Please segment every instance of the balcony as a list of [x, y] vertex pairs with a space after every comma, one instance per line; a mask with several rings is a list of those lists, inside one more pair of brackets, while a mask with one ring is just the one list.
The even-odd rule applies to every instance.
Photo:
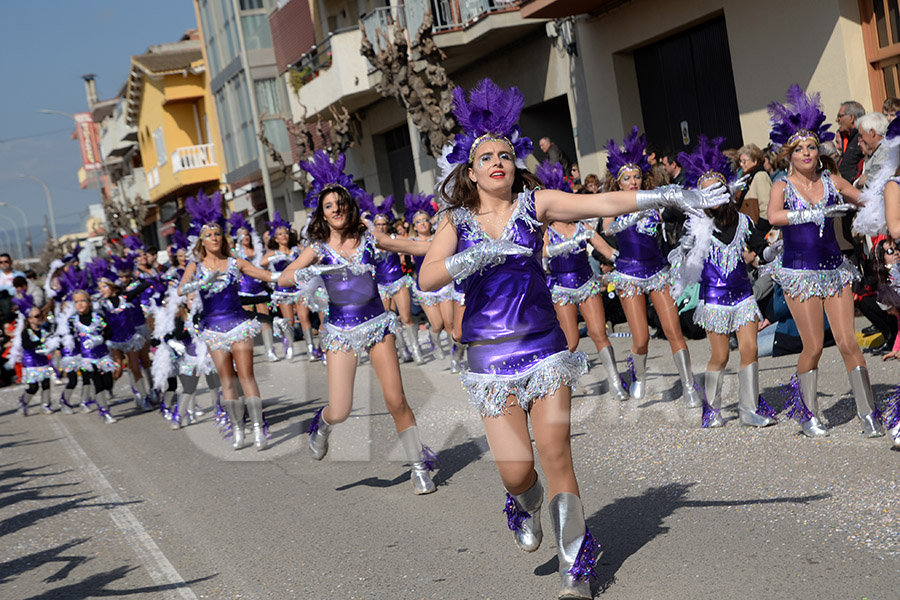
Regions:
[[172, 170], [173, 174], [186, 170], [204, 168], [217, 165], [214, 150], [212, 144], [198, 145], [178, 148], [171, 154], [172, 164]]

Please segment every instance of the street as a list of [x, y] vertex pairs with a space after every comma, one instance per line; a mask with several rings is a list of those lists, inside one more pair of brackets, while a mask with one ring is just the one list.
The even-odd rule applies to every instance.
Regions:
[[[119, 423], [105, 426], [97, 414], [40, 415], [34, 403], [27, 419], [16, 412], [21, 387], [0, 390], [0, 594], [4, 600], [122, 597], [134, 599], [260, 599], [317, 598], [552, 599], [558, 590], [557, 558], [551, 534], [533, 555], [517, 551], [501, 511], [505, 498], [480, 422], [446, 361], [402, 365], [405, 388], [424, 440], [439, 456], [435, 495], [414, 496], [401, 448], [369, 363], [358, 368], [353, 416], [333, 432], [329, 456], [319, 464], [309, 457], [305, 427], [327, 396], [326, 372], [321, 363], [308, 364], [298, 342], [295, 361], [255, 364], [272, 436], [267, 449], [235, 451], [221, 438], [208, 411], [200, 423], [175, 432], [155, 413], [138, 413], [132, 401], [111, 408]], [[588, 337], [580, 343], [595, 365], [576, 390], [572, 419], [573, 451], [588, 523], [602, 547], [594, 587], [596, 595], [612, 599], [713, 598], [900, 599], [900, 455], [886, 439], [861, 438], [847, 376], [837, 348], [827, 348], [820, 364], [820, 397], [833, 430], [826, 440], [808, 440], [780, 413], [777, 427], [754, 431], [737, 424], [737, 352], [733, 352], [724, 385], [726, 428], [700, 430], [700, 411], [681, 407], [681, 387], [666, 341], [651, 341], [648, 399], [619, 403], [608, 397], [604, 372]], [[761, 359], [761, 388], [768, 403], [780, 411], [784, 401], [780, 389], [794, 371], [796, 356]], [[899, 364], [868, 356], [868, 365], [879, 406], [900, 377]], [[695, 373], [702, 373], [710, 352], [706, 340], [689, 342]], [[623, 373], [631, 339], [612, 339]], [[208, 408], [211, 396], [201, 391], [197, 403]], [[126, 397], [125, 379], [117, 383], [118, 397]]]

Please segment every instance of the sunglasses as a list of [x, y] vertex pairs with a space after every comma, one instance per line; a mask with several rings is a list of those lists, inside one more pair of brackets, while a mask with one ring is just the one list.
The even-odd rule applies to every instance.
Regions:
[[887, 255], [893, 255], [896, 253], [896, 249], [894, 248], [886, 248], [884, 252], [886, 256]]

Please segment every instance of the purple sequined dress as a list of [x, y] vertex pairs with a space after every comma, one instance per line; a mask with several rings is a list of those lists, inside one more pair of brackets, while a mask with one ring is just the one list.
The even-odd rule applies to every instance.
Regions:
[[[131, 322], [134, 327], [136, 332], [143, 336], [148, 341], [151, 337], [151, 333], [149, 327], [146, 322], [145, 314], [141, 304], [130, 303], [127, 309]], [[140, 281], [135, 280], [126, 287], [126, 291], [130, 291], [140, 285]], [[147, 288], [142, 295], [147, 293], [151, 288]]]
[[[243, 298], [250, 298], [262, 296], [266, 296], [270, 293], [267, 285], [263, 282], [246, 274], [242, 274], [238, 294]], [[244, 247], [239, 244], [235, 249], [235, 254], [240, 258], [253, 262], [248, 256]]]
[[[534, 252], [531, 256], [509, 256], [503, 264], [482, 269], [462, 281], [467, 303], [462, 325], [462, 342], [467, 344], [468, 369], [461, 374], [461, 381], [471, 400], [483, 416], [498, 416], [503, 413], [509, 396], [515, 396], [520, 407], [527, 411], [535, 400], [550, 394], [562, 385], [571, 386], [587, 371], [587, 360], [582, 352], [569, 352], [565, 336], [560, 328], [541, 264], [543, 241], [542, 225], [536, 218], [532, 191], [520, 193], [501, 238], [529, 248]], [[458, 236], [457, 253], [489, 239], [469, 209], [457, 208], [449, 213]]]
[[[860, 278], [859, 272], [842, 254], [836, 238], [833, 218], [827, 218], [822, 227], [814, 223], [805, 223], [781, 227], [784, 243], [783, 254], [760, 271], [764, 273], [770, 273], [775, 281], [781, 285], [786, 296], [801, 300], [811, 297], [825, 298], [840, 293], [846, 285]], [[790, 211], [812, 208], [821, 204], [810, 205], [789, 181], [785, 179], [784, 208]], [[841, 196], [826, 170], [821, 176], [825, 193], [822, 206], [841, 204]]]
[[[210, 286], [205, 289], [201, 288], [199, 295], [202, 302], [202, 315], [199, 326], [199, 335], [211, 351], [222, 349], [230, 351], [232, 344], [255, 337], [262, 329], [259, 322], [243, 309], [238, 291], [240, 284], [241, 274], [235, 258], [229, 258], [227, 267], [224, 274]], [[210, 271], [201, 263], [197, 263], [197, 272], [195, 277], [204, 278]]]
[[[275, 284], [272, 296], [272, 300], [276, 305], [295, 304], [303, 302], [304, 293], [301, 289], [295, 286], [283, 286]], [[268, 266], [270, 271], [274, 273], [283, 271], [294, 261], [299, 257], [301, 251], [298, 247], [294, 247], [289, 254], [277, 250], [270, 256]]]
[[[551, 289], [552, 299], [555, 304], [579, 304], [591, 297], [600, 293], [603, 287], [602, 279], [594, 274], [585, 251], [589, 242], [585, 241], [580, 243], [575, 251], [553, 257], [548, 260], [550, 274], [548, 280], [548, 285]], [[552, 227], [547, 228], [550, 245], [561, 244], [569, 239]], [[579, 222], [573, 235], [577, 235], [588, 229], [583, 222]]]
[[48, 352], [46, 345], [50, 333], [45, 327], [35, 330], [27, 326], [20, 335], [27, 336], [32, 343], [32, 348], [22, 347], [22, 382], [28, 384], [41, 382], [54, 376], [54, 371], [47, 357]]
[[375, 240], [371, 233], [366, 232], [361, 238], [358, 246], [350, 259], [336, 252], [326, 243], [316, 243], [312, 245], [321, 265], [337, 265], [343, 268], [335, 272], [326, 273], [322, 275], [329, 299], [327, 318], [321, 333], [322, 350], [352, 352], [359, 354], [368, 350], [390, 333], [398, 335], [401, 330], [401, 324], [397, 315], [392, 312], [385, 312], [375, 278]]
[[627, 297], [666, 289], [670, 283], [667, 261], [657, 244], [657, 236], [662, 221], [657, 210], [646, 210], [636, 224], [616, 234], [619, 253], [614, 270], [606, 276], [608, 282], [613, 284], [620, 296]]
[[88, 371], [113, 372], [117, 370], [117, 364], [110, 358], [108, 348], [105, 343], [104, 334], [107, 324], [103, 316], [95, 311], [91, 316], [89, 323], [85, 324], [80, 320], [80, 315], [76, 314], [69, 320], [69, 325], [74, 335], [77, 350], [81, 357], [81, 370]]
[[424, 260], [424, 256], [413, 256], [413, 260], [415, 267], [415, 275], [412, 288], [413, 298], [420, 306], [431, 306], [436, 305], [442, 302], [454, 299], [454, 286], [452, 282], [436, 291], [428, 292], [421, 290], [418, 284], [418, 274]]
[[409, 276], [403, 272], [399, 256], [397, 253], [375, 248], [375, 275], [379, 293], [382, 299], [386, 300], [391, 298], [403, 288], [411, 286], [411, 280]]
[[185, 352], [177, 358], [178, 375], [192, 376], [207, 375], [215, 372], [215, 366], [207, 347], [200, 337], [200, 331], [194, 324], [191, 318], [184, 323], [184, 329], [189, 335], [183, 340]]
[[117, 307], [111, 299], [105, 298], [99, 302], [104, 311], [113, 336], [107, 341], [108, 348], [126, 353], [139, 351], [147, 342], [146, 338], [136, 330], [131, 317], [133, 306], [124, 296], [119, 296]]

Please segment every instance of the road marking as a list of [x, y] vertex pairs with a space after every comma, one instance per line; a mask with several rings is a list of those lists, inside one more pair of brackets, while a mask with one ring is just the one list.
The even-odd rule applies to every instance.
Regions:
[[124, 535], [126, 541], [133, 550], [155, 584], [171, 588], [160, 591], [166, 599], [181, 600], [197, 600], [197, 597], [133, 514], [95, 464], [83, 450], [65, 426], [60, 422], [56, 416], [52, 416], [49, 420], [52, 427], [82, 473], [86, 475], [95, 491], [99, 494], [101, 501], [113, 504], [107, 512], [115, 524]]

